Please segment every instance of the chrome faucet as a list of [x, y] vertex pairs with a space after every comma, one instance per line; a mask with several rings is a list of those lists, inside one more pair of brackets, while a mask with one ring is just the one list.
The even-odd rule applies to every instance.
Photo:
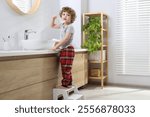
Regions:
[[24, 35], [24, 39], [27, 40], [29, 39], [29, 34], [32, 33], [37, 33], [31, 29], [27, 29], [26, 31], [25, 29]]

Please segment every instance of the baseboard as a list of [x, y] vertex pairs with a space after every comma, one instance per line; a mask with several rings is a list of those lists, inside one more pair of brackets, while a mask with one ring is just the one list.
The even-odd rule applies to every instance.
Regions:
[[[131, 88], [135, 88], [146, 89], [150, 89], [150, 86], [146, 86], [138, 85], [130, 84], [116, 83], [104, 82], [104, 87], [107, 86], [115, 86], [120, 87]], [[97, 80], [91, 80], [87, 83], [91, 85], [93, 84], [94, 85], [100, 85], [101, 87], [101, 83], [99, 79], [99, 81]]]
[[120, 87], [131, 88], [135, 88], [146, 89], [150, 89], [150, 86], [146, 86], [136, 85], [131, 84], [133, 85], [129, 84], [117, 83], [107, 83], [107, 86], [115, 86]]

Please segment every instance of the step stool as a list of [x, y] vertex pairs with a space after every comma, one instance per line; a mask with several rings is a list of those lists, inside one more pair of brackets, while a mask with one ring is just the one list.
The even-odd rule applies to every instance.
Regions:
[[[84, 96], [81, 94], [79, 92], [76, 86], [70, 86], [69, 88], [61, 87], [63, 86], [55, 88], [53, 90], [53, 100], [59, 100], [57, 99], [61, 96], [63, 96], [63, 99], [66, 100], [84, 100]], [[73, 92], [72, 94], [68, 94], [72, 92]]]

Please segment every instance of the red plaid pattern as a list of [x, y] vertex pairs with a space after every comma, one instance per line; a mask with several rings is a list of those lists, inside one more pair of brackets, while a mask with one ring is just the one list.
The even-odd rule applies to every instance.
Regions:
[[61, 50], [60, 53], [60, 61], [62, 73], [63, 78], [62, 81], [62, 86], [68, 87], [67, 86], [72, 84], [72, 73], [71, 72], [73, 61], [75, 54], [74, 47], [72, 46], [68, 46], [68, 47]]

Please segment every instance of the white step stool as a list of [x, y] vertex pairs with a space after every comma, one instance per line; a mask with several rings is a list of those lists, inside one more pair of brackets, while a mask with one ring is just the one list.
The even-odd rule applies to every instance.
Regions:
[[[61, 87], [63, 86], [55, 88], [53, 90], [53, 100], [59, 100], [57, 99], [61, 96], [63, 96], [63, 99], [66, 100], [84, 100], [84, 96], [81, 94], [79, 92], [76, 86], [70, 86], [69, 88]], [[68, 94], [72, 92], [73, 92], [72, 94]]]

